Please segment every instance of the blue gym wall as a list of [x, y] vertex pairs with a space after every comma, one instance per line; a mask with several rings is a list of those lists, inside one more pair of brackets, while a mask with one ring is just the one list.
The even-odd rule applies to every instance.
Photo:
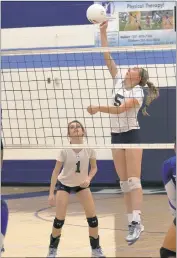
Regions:
[[37, 27], [55, 26], [74, 25], [81, 25], [90, 24], [85, 15], [87, 8], [94, 2], [92, 1], [35, 1], [2, 1], [2, 16], [1, 27], [6, 29], [11, 28]]
[[[2, 1], [2, 19], [1, 23], [4, 33], [13, 33], [15, 29], [20, 34], [20, 29], [40, 27], [67, 26], [70, 31], [77, 28], [82, 25], [86, 25], [91, 26], [85, 16], [86, 8], [93, 2], [51, 2], [30, 2]], [[160, 89], [160, 96], [159, 100], [153, 103], [149, 110], [151, 116], [146, 118], [139, 114], [139, 118], [141, 129], [142, 139], [144, 143], [170, 143], [174, 140], [176, 129], [176, 87], [173, 85], [168, 85], [168, 87], [164, 87]], [[52, 170], [55, 163], [54, 159], [46, 160], [42, 160], [37, 158], [34, 160], [20, 160], [20, 154], [18, 160], [12, 160], [10, 156], [5, 158], [2, 174], [2, 183], [49, 183]], [[161, 182], [161, 170], [162, 162], [175, 153], [171, 150], [145, 150], [143, 155], [142, 174], [142, 178], [144, 182], [158, 183]], [[93, 182], [98, 184], [100, 183], [115, 184], [117, 177], [114, 168], [112, 160], [106, 160], [98, 159], [98, 172]], [[175, 52], [167, 51], [165, 59], [161, 59], [161, 55], [157, 55], [153, 60], [148, 59], [149, 64], [163, 64], [165, 60], [166, 64], [176, 64], [176, 59]], [[11, 47], [8, 48], [17, 48], [18, 43], [13, 47], [13, 42], [11, 42]], [[3, 47], [10, 42], [6, 42], [4, 37], [3, 42]], [[25, 46], [18, 48], [28, 48], [28, 41]], [[125, 60], [124, 65], [129, 65], [128, 61]], [[92, 45], [90, 42], [88, 45]], [[77, 27], [72, 27], [74, 25]]]

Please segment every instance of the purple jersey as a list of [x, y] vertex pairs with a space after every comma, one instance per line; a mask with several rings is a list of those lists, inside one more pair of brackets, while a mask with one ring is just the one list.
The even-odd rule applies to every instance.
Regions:
[[173, 156], [164, 162], [162, 172], [162, 177], [167, 194], [169, 202], [169, 204], [173, 214], [174, 215], [176, 216], [176, 156]]

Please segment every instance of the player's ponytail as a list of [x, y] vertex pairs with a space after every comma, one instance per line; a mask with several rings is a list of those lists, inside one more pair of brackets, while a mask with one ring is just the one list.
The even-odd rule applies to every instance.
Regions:
[[145, 105], [143, 109], [142, 108], [142, 112], [144, 116], [148, 116], [149, 114], [147, 112], [147, 106], [148, 108], [150, 104], [157, 98], [158, 98], [159, 94], [159, 89], [150, 81], [149, 80], [149, 76], [147, 71], [143, 68], [141, 68], [140, 73], [141, 79], [139, 85], [143, 87], [148, 86], [146, 98], [145, 96]]
[[142, 112], [144, 116], [148, 116], [149, 115], [146, 110], [147, 110], [147, 108], [154, 100], [158, 98], [159, 94], [159, 91], [157, 87], [155, 87], [155, 85], [151, 82], [148, 80], [146, 84], [147, 84], [148, 88], [147, 91], [148, 93], [145, 98], [145, 106], [142, 110]]

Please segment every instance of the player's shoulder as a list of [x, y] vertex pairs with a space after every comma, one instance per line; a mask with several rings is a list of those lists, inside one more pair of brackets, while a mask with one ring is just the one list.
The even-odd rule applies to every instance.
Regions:
[[118, 87], [122, 87], [123, 75], [122, 76], [121, 71], [122, 70], [118, 69], [117, 73], [114, 79], [113, 78], [114, 85]]
[[58, 153], [56, 160], [62, 162], [64, 162], [66, 159], [66, 153], [64, 149], [60, 149], [59, 148]]
[[170, 177], [173, 172], [176, 171], [176, 156], [172, 156], [174, 157], [171, 157], [163, 162], [162, 171], [162, 175], [165, 179], [166, 178]]
[[168, 159], [163, 162], [162, 177], [163, 181], [165, 185], [169, 183], [169, 180], [170, 182], [173, 177], [174, 179], [174, 174], [176, 174], [176, 156], [174, 156]]
[[64, 157], [69, 156], [73, 154], [73, 152], [72, 148], [64, 148], [59, 150], [59, 154], [64, 156], [66, 156]]
[[134, 87], [131, 92], [132, 96], [132, 97], [137, 98], [142, 98], [143, 100], [144, 96], [144, 92], [141, 86], [138, 85]]
[[168, 168], [166, 167], [171, 168], [175, 166], [176, 166], [176, 156], [177, 155], [173, 156], [163, 162], [163, 167], [164, 167]]
[[138, 85], [133, 88], [134, 92], [139, 93], [143, 94], [142, 93], [144, 92], [142, 87], [139, 85]]
[[86, 148], [85, 150], [87, 153], [90, 159], [91, 158], [96, 158], [96, 151], [92, 148]]
[[95, 152], [96, 151], [92, 148], [86, 148], [85, 150], [89, 153]]
[[59, 149], [58, 153], [59, 151], [60, 154], [63, 153], [61, 154], [66, 153], [67, 149]]

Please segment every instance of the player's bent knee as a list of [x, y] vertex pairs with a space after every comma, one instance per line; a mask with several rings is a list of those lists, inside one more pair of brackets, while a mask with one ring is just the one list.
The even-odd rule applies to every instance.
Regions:
[[135, 177], [131, 177], [129, 178], [128, 179], [128, 183], [130, 191], [135, 190], [133, 189], [138, 189], [142, 187], [141, 184], [140, 178]]
[[98, 227], [98, 220], [96, 215], [95, 217], [89, 218], [87, 218], [87, 220], [89, 227], [94, 228]]
[[130, 192], [130, 188], [128, 182], [129, 181], [120, 181], [120, 187], [122, 191], [122, 192], [126, 193]]
[[160, 250], [160, 257], [163, 258], [171, 258], [176, 257], [176, 252], [172, 251], [169, 250], [163, 247], [161, 247]]
[[56, 218], [54, 220], [53, 227], [57, 229], [61, 229], [62, 228], [64, 224], [64, 220], [60, 220]]

